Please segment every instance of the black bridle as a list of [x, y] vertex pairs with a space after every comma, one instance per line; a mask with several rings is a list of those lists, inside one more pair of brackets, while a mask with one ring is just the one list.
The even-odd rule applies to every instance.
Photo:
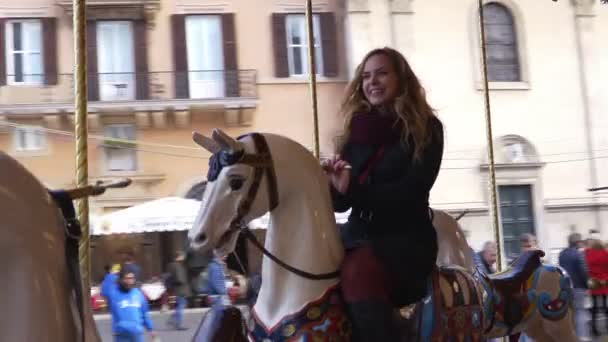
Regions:
[[[249, 213], [251, 206], [257, 195], [264, 175], [266, 175], [268, 189], [269, 203], [269, 211], [273, 210], [279, 205], [277, 180], [271, 153], [267, 143], [263, 135], [258, 133], [253, 133], [237, 138], [240, 140], [246, 137], [250, 137], [253, 139], [256, 151], [254, 154], [249, 154], [242, 151], [234, 152], [222, 151], [212, 157], [216, 166], [214, 171], [217, 175], [222, 167], [238, 164], [242, 164], [250, 166], [254, 168], [253, 181], [246, 196], [239, 205], [235, 216], [231, 221], [229, 229], [234, 232], [239, 232], [266, 256], [277, 264], [290, 272], [307, 279], [316, 280], [325, 280], [337, 278], [339, 275], [339, 271], [320, 274], [315, 274], [304, 271], [287, 264], [274, 255], [263, 246], [256, 238], [249, 228], [242, 222], [244, 217]], [[228, 155], [220, 155], [223, 153], [228, 153]]]

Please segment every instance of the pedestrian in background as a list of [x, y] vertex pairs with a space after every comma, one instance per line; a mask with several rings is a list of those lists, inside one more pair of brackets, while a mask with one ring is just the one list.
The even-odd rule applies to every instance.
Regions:
[[169, 266], [169, 285], [176, 299], [176, 303], [174, 312], [167, 324], [178, 330], [186, 330], [189, 329], [183, 326], [183, 314], [188, 302], [188, 299], [191, 295], [191, 291], [187, 275], [187, 272], [185, 264], [185, 255], [182, 251], [177, 251], [175, 260]]
[[201, 292], [208, 295], [211, 299], [211, 304], [215, 305], [224, 303], [228, 303], [228, 290], [226, 284], [226, 262], [225, 264], [226, 257], [220, 257], [214, 253], [213, 259], [209, 263], [206, 271], [207, 273], [207, 278], [205, 283], [201, 290]]
[[568, 248], [564, 249], [559, 255], [559, 264], [568, 274], [571, 280], [573, 288], [576, 332], [582, 341], [590, 341], [587, 323], [588, 319], [588, 315], [585, 309], [585, 301], [588, 289], [588, 276], [585, 264], [585, 254], [580, 252], [584, 244], [581, 234], [577, 233], [573, 233], [568, 236]]
[[474, 260], [476, 264], [477, 269], [481, 272], [487, 275], [492, 274], [496, 272], [495, 266], [497, 259], [497, 246], [495, 242], [491, 241], [488, 241], [484, 243], [482, 250], [474, 255]]
[[588, 268], [592, 301], [592, 306], [591, 313], [592, 317], [591, 322], [591, 328], [594, 336], [601, 336], [597, 326], [598, 314], [602, 309], [608, 316], [607, 294], [608, 296], [608, 252], [600, 239], [599, 233], [593, 232], [590, 236], [590, 246], [585, 251], [585, 256]]
[[109, 299], [109, 304], [112, 320], [112, 328], [116, 342], [145, 342], [145, 330], [149, 331], [152, 338], [156, 337], [148, 311], [149, 309], [147, 300], [139, 288], [135, 287], [136, 281], [135, 274], [123, 265], [120, 270], [117, 282], [107, 284], [102, 295]]

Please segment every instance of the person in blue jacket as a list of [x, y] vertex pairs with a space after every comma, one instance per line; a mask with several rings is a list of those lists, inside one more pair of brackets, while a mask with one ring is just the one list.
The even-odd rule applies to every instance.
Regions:
[[213, 259], [210, 262], [207, 267], [207, 276], [206, 283], [202, 284], [201, 288], [201, 292], [208, 295], [213, 299], [212, 304], [219, 304], [226, 301], [228, 292], [226, 286], [225, 260], [214, 253]]
[[139, 288], [135, 287], [136, 281], [135, 275], [129, 268], [121, 267], [117, 282], [107, 284], [102, 289], [102, 295], [108, 299], [108, 304], [112, 318], [112, 327], [115, 338], [115, 342], [145, 342], [144, 329], [148, 330], [153, 338], [155, 334], [148, 312], [148, 303], [146, 298]]

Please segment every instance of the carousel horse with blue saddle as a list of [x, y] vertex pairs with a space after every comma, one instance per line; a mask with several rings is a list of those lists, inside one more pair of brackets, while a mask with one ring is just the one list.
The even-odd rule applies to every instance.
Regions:
[[[262, 269], [262, 285], [256, 302], [246, 319], [236, 319], [241, 312], [232, 307], [215, 307], [203, 322], [195, 337], [195, 341], [356, 341], [340, 288], [339, 270], [344, 257], [344, 247], [335, 219], [327, 178], [315, 157], [305, 147], [281, 135], [252, 133], [234, 139], [216, 128], [210, 138], [194, 132], [193, 140], [212, 154], [208, 176], [208, 183], [197, 218], [189, 234], [191, 249], [203, 251], [213, 249], [222, 256], [234, 250], [238, 235], [242, 234], [264, 254]], [[426, 294], [422, 300], [407, 307], [395, 307], [390, 323], [399, 330], [400, 341], [484, 341], [489, 338], [511, 336], [513, 341], [522, 332], [536, 341], [577, 341], [573, 323], [572, 290], [569, 278], [557, 267], [541, 264], [542, 251], [534, 251], [523, 254], [504, 273], [488, 276], [476, 271], [472, 258], [473, 254], [458, 223], [444, 211], [431, 210], [432, 223], [437, 233], [438, 256], [437, 263], [427, 281]], [[270, 212], [270, 222], [264, 244], [257, 241], [245, 224]], [[410, 260], [402, 264], [405, 271], [408, 266]]]

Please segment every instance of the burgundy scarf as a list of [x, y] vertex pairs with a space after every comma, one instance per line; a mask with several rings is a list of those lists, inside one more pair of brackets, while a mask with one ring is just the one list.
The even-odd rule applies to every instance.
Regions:
[[373, 110], [366, 113], [358, 113], [354, 114], [350, 125], [351, 130], [349, 139], [349, 143], [365, 144], [375, 146], [386, 145], [397, 141], [401, 138], [402, 128], [402, 123], [398, 120], [396, 114], [381, 114]]

